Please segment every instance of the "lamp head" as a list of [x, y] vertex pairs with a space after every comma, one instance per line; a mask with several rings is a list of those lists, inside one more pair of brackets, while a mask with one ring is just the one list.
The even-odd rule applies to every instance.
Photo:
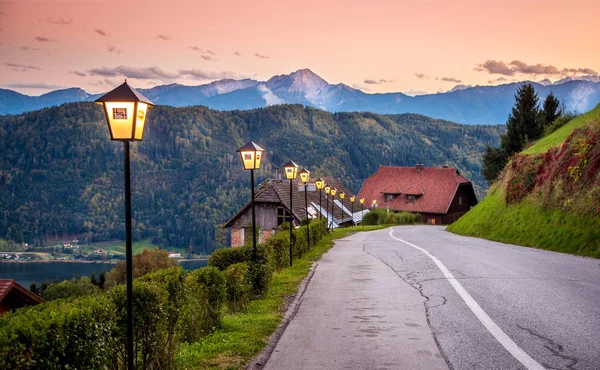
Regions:
[[320, 179], [322, 178], [317, 178], [315, 181], [316, 188], [319, 189], [319, 190], [324, 188], [325, 184], [324, 180]]
[[309, 182], [310, 178], [310, 172], [305, 168], [303, 168], [299, 173], [301, 182], [305, 184], [306, 184]]
[[240, 156], [245, 170], [252, 170], [260, 168], [260, 164], [263, 154], [265, 150], [261, 147], [252, 141], [250, 141], [236, 151], [240, 153]]
[[284, 172], [286, 179], [291, 180], [292, 180], [296, 179], [298, 172], [298, 167], [299, 166], [292, 161], [290, 161], [283, 166]]

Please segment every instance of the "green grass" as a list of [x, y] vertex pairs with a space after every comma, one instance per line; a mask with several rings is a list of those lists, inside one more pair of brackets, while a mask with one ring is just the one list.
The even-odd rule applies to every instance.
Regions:
[[388, 225], [379, 225], [352, 228], [338, 229], [327, 235], [313, 248], [300, 259], [295, 260], [292, 268], [287, 268], [274, 274], [269, 292], [265, 297], [251, 302], [248, 308], [241, 313], [226, 315], [223, 320], [223, 326], [211, 335], [196, 343], [181, 345], [176, 361], [181, 369], [242, 369], [264, 348], [270, 335], [274, 332], [284, 316], [285, 299], [296, 292], [300, 283], [307, 275], [313, 262], [318, 259], [333, 246], [333, 240], [341, 238], [355, 232], [382, 229]]
[[555, 209], [543, 209], [541, 205], [528, 198], [517, 204], [505, 205], [504, 183], [498, 183], [491, 188], [486, 198], [473, 209], [446, 229], [456, 234], [479, 237], [496, 241], [585, 256], [600, 257], [600, 217], [585, 217]]
[[530, 154], [543, 153], [553, 146], [561, 145], [568, 136], [576, 129], [595, 121], [600, 123], [600, 104], [592, 110], [585, 114], [578, 116], [562, 127], [554, 132], [542, 138], [529, 147], [522, 151], [522, 154]]

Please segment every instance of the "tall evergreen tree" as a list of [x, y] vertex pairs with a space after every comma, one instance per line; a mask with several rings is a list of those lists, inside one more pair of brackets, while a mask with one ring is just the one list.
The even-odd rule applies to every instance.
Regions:
[[560, 101], [554, 96], [552, 92], [546, 97], [544, 102], [540, 117], [542, 126], [544, 128], [552, 124], [556, 119], [562, 115], [562, 109], [559, 109]]
[[538, 102], [539, 99], [532, 84], [523, 84], [517, 91], [515, 95], [515, 104], [510, 114], [506, 124], [507, 128], [506, 134], [501, 136], [501, 141], [500, 148], [495, 148], [488, 146], [482, 158], [482, 168], [481, 172], [488, 183], [494, 181], [506, 164], [511, 155], [521, 151], [525, 145], [529, 142], [540, 138], [543, 132], [543, 127], [541, 123]]

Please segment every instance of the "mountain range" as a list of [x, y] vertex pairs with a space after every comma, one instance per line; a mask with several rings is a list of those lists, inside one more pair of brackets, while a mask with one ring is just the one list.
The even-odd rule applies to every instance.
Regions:
[[[479, 86], [459, 85], [445, 93], [411, 96], [401, 93], [367, 93], [343, 84], [331, 84], [307, 68], [286, 75], [277, 75], [266, 81], [225, 79], [198, 86], [188, 86], [177, 84], [164, 85], [138, 90], [157, 104], [177, 107], [201, 105], [223, 111], [252, 109], [281, 104], [300, 104], [332, 112], [360, 112], [365, 111], [384, 114], [414, 113], [465, 124], [504, 124], [513, 105], [515, 92], [525, 81], [493, 86]], [[575, 112], [587, 112], [600, 103], [600, 78], [596, 76], [585, 76], [578, 79], [566, 78], [555, 83], [545, 80], [539, 83], [531, 82], [542, 100], [552, 92], [564, 105], [567, 110]], [[103, 94], [89, 94], [78, 87], [55, 91], [39, 96], [27, 96], [11, 90], [0, 89], [0, 115], [16, 114], [70, 102], [94, 100]]]

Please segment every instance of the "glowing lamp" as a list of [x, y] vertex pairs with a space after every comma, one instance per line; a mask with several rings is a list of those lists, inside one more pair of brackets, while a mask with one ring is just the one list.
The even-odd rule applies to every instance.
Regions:
[[310, 172], [305, 168], [304, 168], [299, 172], [300, 178], [302, 183], [306, 184], [309, 182], [310, 178]]
[[341, 200], [342, 199], [343, 200], [345, 196], [345, 193], [343, 192], [341, 192], [339, 196]]
[[332, 188], [330, 191], [331, 195], [334, 196], [336, 195], [337, 191], [337, 189], [336, 188]]
[[331, 188], [331, 186], [327, 185], [325, 185], [324, 188], [326, 194], [330, 194]]
[[250, 141], [236, 151], [240, 153], [240, 156], [245, 170], [254, 170], [260, 168], [260, 164], [263, 154], [265, 150], [254, 142]]
[[364, 204], [364, 198], [360, 198], [359, 200], [360, 204]]
[[351, 196], [350, 199], [351, 202], [354, 202], [355, 200], [355, 196]]
[[154, 107], [153, 103], [133, 88], [125, 81], [124, 83], [96, 100], [97, 104], [103, 105], [112, 141], [141, 141], [143, 136], [148, 107]]
[[316, 184], [317, 189], [323, 189], [325, 185], [324, 179], [323, 181], [321, 178], [317, 178], [315, 181], [315, 186]]
[[284, 172], [286, 179], [291, 180], [292, 180], [296, 179], [298, 172], [298, 165], [296, 164], [292, 161], [290, 161], [283, 166]]

